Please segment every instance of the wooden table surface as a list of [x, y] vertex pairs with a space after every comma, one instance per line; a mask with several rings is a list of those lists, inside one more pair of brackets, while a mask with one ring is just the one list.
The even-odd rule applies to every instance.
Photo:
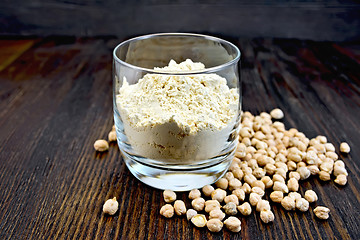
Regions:
[[[321, 134], [336, 146], [338, 153], [340, 142], [347, 141], [353, 149], [349, 155], [339, 154], [346, 164], [349, 173], [348, 184], [342, 188], [332, 182], [322, 183], [315, 177], [301, 184], [301, 193], [310, 188], [315, 190], [319, 196], [318, 205], [325, 205], [332, 211], [327, 222], [316, 219], [313, 212], [314, 204], [307, 213], [285, 211], [278, 205], [274, 205], [275, 221], [271, 224], [263, 224], [257, 214], [242, 218], [242, 231], [236, 235], [226, 230], [215, 234], [203, 229], [197, 229], [184, 218], [165, 219], [159, 215], [159, 209], [163, 204], [162, 191], [146, 186], [134, 178], [127, 169], [122, 160], [116, 144], [111, 144], [109, 152], [101, 154], [94, 152], [93, 144], [96, 139], [105, 138], [112, 125], [112, 49], [121, 40], [110, 38], [79, 39], [71, 37], [50, 37], [42, 39], [1, 38], [0, 43], [0, 239], [223, 239], [360, 239], [360, 149], [360, 43], [339, 43], [273, 39], [231, 39], [242, 50], [243, 109], [256, 114], [279, 107], [285, 112], [284, 124], [288, 128], [295, 127], [311, 138]], [[102, 206], [105, 200], [114, 196], [118, 198], [120, 209], [113, 217], [102, 214]], [[179, 198], [185, 200], [187, 193], [179, 193]]]

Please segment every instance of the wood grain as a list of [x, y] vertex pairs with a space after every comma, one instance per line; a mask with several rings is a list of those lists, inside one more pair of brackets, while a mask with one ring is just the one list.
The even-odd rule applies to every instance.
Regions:
[[[287, 128], [295, 127], [311, 138], [322, 133], [338, 148], [340, 142], [347, 141], [353, 149], [349, 155], [339, 154], [346, 164], [349, 174], [348, 184], [343, 188], [332, 183], [323, 183], [314, 178], [301, 184], [301, 193], [313, 188], [319, 195], [318, 205], [328, 206], [331, 210], [331, 217], [326, 221], [317, 220], [312, 211], [314, 204], [307, 213], [287, 212], [277, 205], [274, 206], [275, 222], [267, 225], [261, 222], [258, 213], [242, 218], [242, 230], [238, 235], [225, 230], [220, 233], [211, 233], [204, 229], [198, 229], [189, 224], [185, 218], [165, 219], [159, 215], [159, 209], [164, 203], [160, 191], [144, 185], [132, 176], [123, 163], [117, 146], [112, 144], [108, 153], [95, 153], [92, 146], [96, 138], [105, 138], [112, 125], [112, 105], [111, 54], [113, 47], [121, 40], [110, 38], [94, 38], [50, 37], [42, 39], [0, 39], [0, 235], [0, 239], [224, 239], [338, 239], [360, 239], [360, 233], [360, 162], [359, 158], [360, 126], [360, 49], [358, 43], [339, 43], [276, 39], [232, 39], [242, 50], [243, 108], [255, 114], [278, 107], [285, 111], [284, 122]], [[119, 211], [112, 217], [102, 214], [102, 203], [114, 195], [120, 203]], [[178, 193], [179, 198], [186, 200], [186, 193]]]

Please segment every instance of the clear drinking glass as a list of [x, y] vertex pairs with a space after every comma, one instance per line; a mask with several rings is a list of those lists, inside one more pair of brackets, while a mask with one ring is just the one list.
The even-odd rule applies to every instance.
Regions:
[[[163, 33], [137, 37], [120, 43], [113, 51], [113, 95], [114, 117], [118, 144], [126, 164], [131, 173], [142, 182], [158, 189], [170, 189], [176, 191], [185, 191], [211, 184], [225, 174], [232, 161], [238, 141], [238, 134], [240, 126], [241, 100], [241, 85], [239, 75], [240, 50], [230, 42], [210, 36], [184, 33]], [[205, 69], [193, 69], [169, 71], [169, 69], [159, 69], [169, 64], [171, 59], [179, 63], [191, 58], [192, 62], [200, 62], [205, 65]]]

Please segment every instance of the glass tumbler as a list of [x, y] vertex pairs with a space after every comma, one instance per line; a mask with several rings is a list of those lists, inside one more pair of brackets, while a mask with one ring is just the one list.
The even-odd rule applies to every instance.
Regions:
[[170, 189], [176, 191], [185, 191], [211, 184], [224, 175], [229, 167], [235, 154], [240, 126], [241, 100], [241, 85], [239, 75], [240, 50], [230, 42], [214, 37], [204, 35], [185, 33], [162, 33], [137, 37], [120, 43], [113, 51], [113, 95], [114, 119], [119, 147], [126, 165], [132, 174], [141, 181], [146, 184], [159, 189]]

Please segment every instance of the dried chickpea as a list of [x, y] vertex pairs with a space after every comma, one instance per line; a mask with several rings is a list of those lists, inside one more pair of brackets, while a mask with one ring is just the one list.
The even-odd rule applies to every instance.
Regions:
[[205, 203], [205, 199], [200, 197], [198, 198], [197, 198], [193, 200], [192, 200], [191, 204], [193, 208], [197, 211], [202, 211], [204, 209]]
[[234, 178], [230, 180], [229, 183], [229, 190], [231, 191], [237, 189], [239, 189], [242, 185], [241, 181], [239, 179], [235, 178]]
[[176, 214], [180, 216], [186, 214], [186, 210], [185, 203], [181, 200], [176, 200], [174, 203], [174, 210]]
[[249, 201], [252, 206], [256, 206], [258, 202], [261, 198], [261, 196], [256, 193], [250, 193], [249, 200]]
[[290, 211], [295, 209], [295, 200], [292, 198], [288, 196], [287, 196], [283, 198], [281, 202], [281, 204], [285, 210]]
[[271, 208], [270, 209], [270, 205], [269, 201], [261, 199], [262, 200], [259, 200], [256, 206], [256, 211], [260, 212], [266, 210], [270, 210]]
[[116, 199], [116, 197], [115, 197], [111, 199], [109, 199], [104, 203], [103, 208], [103, 212], [110, 215], [114, 215], [117, 212], [118, 208], [118, 203]]
[[264, 223], [268, 223], [274, 221], [274, 215], [272, 211], [270, 210], [263, 210], [265, 211], [261, 211], [260, 214], [260, 218]]
[[219, 232], [221, 231], [223, 227], [223, 222], [222, 224], [221, 220], [215, 218], [213, 219], [209, 219], [211, 220], [207, 221], [206, 225], [209, 230], [209, 231], [214, 232]]
[[282, 110], [278, 108], [273, 109], [270, 113], [271, 117], [275, 119], [282, 119], [284, 116], [284, 114]]
[[247, 216], [251, 214], [252, 210], [250, 204], [248, 202], [244, 202], [243, 204], [237, 207], [238, 210], [242, 215]]
[[285, 183], [285, 178], [278, 174], [274, 174], [273, 177], [273, 182], [280, 182]]
[[318, 199], [318, 197], [316, 193], [312, 190], [307, 190], [305, 193], [305, 199], [310, 203], [316, 202]]
[[265, 193], [266, 192], [262, 189], [258, 187], [253, 187], [251, 190], [252, 193], [256, 193], [257, 194], [261, 197], [263, 197]]
[[273, 175], [275, 173], [276, 169], [275, 165], [269, 163], [265, 165], [264, 169], [268, 175]]
[[160, 214], [167, 218], [169, 218], [173, 217], [174, 213], [174, 208], [173, 206], [169, 204], [165, 204], [165, 205], [161, 207], [160, 212]]
[[176, 200], [176, 196], [177, 197], [175, 192], [171, 190], [164, 190], [163, 193], [164, 201], [168, 203], [170, 203]]
[[237, 205], [239, 205], [239, 200], [237, 196], [233, 194], [232, 194], [230, 195], [229, 195], [224, 198], [224, 201], [227, 205], [227, 203], [232, 202], [236, 204]]
[[198, 214], [196, 215], [191, 218], [191, 222], [197, 227], [205, 227], [207, 223], [207, 221], [205, 215], [201, 214]]
[[244, 201], [245, 197], [245, 193], [244, 190], [240, 189], [236, 189], [232, 191], [232, 195], [235, 195], [238, 199], [240, 201]]
[[232, 170], [232, 172], [235, 178], [239, 179], [240, 181], [242, 179], [244, 175], [243, 171], [239, 168], [237, 169]]
[[223, 220], [225, 217], [226, 216], [224, 212], [219, 208], [215, 208], [215, 209], [209, 212], [209, 219], [213, 219], [215, 218], [221, 220]]
[[301, 167], [297, 169], [297, 170], [300, 175], [300, 180], [304, 180], [310, 177], [311, 173], [309, 169], [306, 167]]
[[271, 188], [273, 186], [273, 182], [271, 178], [269, 176], [265, 176], [261, 178], [261, 180], [264, 184], [266, 189]]
[[265, 185], [261, 180], [257, 180], [255, 181], [251, 184], [252, 188], [257, 187], [263, 190], [264, 192], [265, 190]]
[[340, 145], [340, 151], [344, 153], [349, 153], [350, 151], [350, 147], [348, 143], [344, 142], [343, 141]]
[[250, 185], [255, 181], [258, 180], [251, 174], [245, 174], [244, 179], [244, 181]]
[[116, 136], [116, 132], [114, 131], [110, 131], [108, 134], [108, 138], [109, 142], [112, 142], [117, 140]]
[[192, 217], [193, 217], [198, 214], [196, 210], [192, 209], [188, 209], [186, 213], [187, 220], [189, 220], [190, 221]]
[[245, 193], [246, 194], [250, 194], [251, 190], [251, 186], [247, 183], [244, 183], [242, 187], [241, 188]]
[[197, 198], [201, 197], [201, 192], [197, 189], [192, 189], [189, 193], [188, 198], [193, 200]]
[[220, 178], [215, 184], [217, 187], [225, 190], [228, 188], [229, 181], [225, 178]]
[[306, 199], [302, 198], [298, 199], [296, 199], [296, 208], [301, 211], [304, 212], [308, 211], [309, 207], [309, 203]]
[[211, 193], [211, 198], [214, 200], [216, 200], [220, 202], [222, 202], [226, 196], [227, 194], [225, 190], [219, 188], [215, 190]]
[[312, 176], [313, 175], [317, 175], [320, 171], [320, 170], [317, 165], [311, 165], [307, 167], [309, 170]]
[[235, 203], [231, 202], [228, 203], [224, 206], [223, 207], [224, 210], [227, 215], [235, 215], [237, 214], [237, 210], [236, 206], [237, 207]]
[[99, 152], [103, 152], [108, 150], [109, 149], [109, 145], [107, 141], [102, 139], [98, 139], [100, 140], [96, 140], [94, 144], [94, 149]]
[[324, 220], [329, 218], [329, 215], [330, 209], [322, 206], [319, 206], [315, 208], [314, 211], [315, 216], [319, 218], [320, 219], [324, 219]]
[[292, 198], [296, 201], [298, 199], [302, 198], [301, 194], [297, 192], [291, 192], [287, 195]]
[[289, 192], [288, 188], [286, 184], [282, 182], [277, 181], [275, 182], [274, 182], [273, 186], [273, 190], [276, 191], [282, 191], [283, 193], [287, 193]]
[[319, 179], [323, 181], [329, 181], [331, 178], [329, 173], [325, 171], [321, 171], [317, 174], [319, 175]]
[[346, 167], [336, 166], [335, 165], [333, 172], [334, 176], [342, 175], [346, 175], [347, 176], [348, 174], [346, 169], [344, 168]]
[[221, 207], [220, 203], [216, 200], [209, 200], [205, 202], [205, 212], [209, 212], [217, 208], [220, 208]]
[[229, 181], [234, 178], [234, 174], [232, 172], [228, 172], [225, 174], [225, 178]]
[[283, 192], [281, 191], [274, 191], [270, 194], [270, 198], [273, 202], [280, 203], [281, 203], [281, 202], [283, 198]]
[[241, 221], [237, 218], [232, 216], [230, 217], [224, 221], [224, 223], [227, 228], [228, 229], [233, 232], [240, 232], [241, 228]]
[[294, 178], [299, 181], [300, 179], [300, 174], [297, 172], [292, 171], [292, 172], [289, 173], [289, 178]]
[[297, 192], [299, 188], [299, 185], [298, 180], [297, 180], [294, 178], [290, 178], [288, 181], [287, 186], [289, 191], [292, 191]]
[[342, 160], [338, 160], [334, 162], [334, 168], [339, 167], [345, 168], [345, 164]]
[[347, 181], [347, 176], [343, 174], [339, 174], [341, 175], [338, 175], [334, 181], [335, 183], [342, 186], [346, 185]]
[[257, 168], [253, 171], [253, 175], [258, 179], [260, 179], [264, 177], [266, 173], [264, 169], [262, 168]]
[[215, 189], [210, 185], [206, 185], [202, 188], [202, 193], [203, 191], [204, 195], [208, 197], [212, 195], [211, 194]]

